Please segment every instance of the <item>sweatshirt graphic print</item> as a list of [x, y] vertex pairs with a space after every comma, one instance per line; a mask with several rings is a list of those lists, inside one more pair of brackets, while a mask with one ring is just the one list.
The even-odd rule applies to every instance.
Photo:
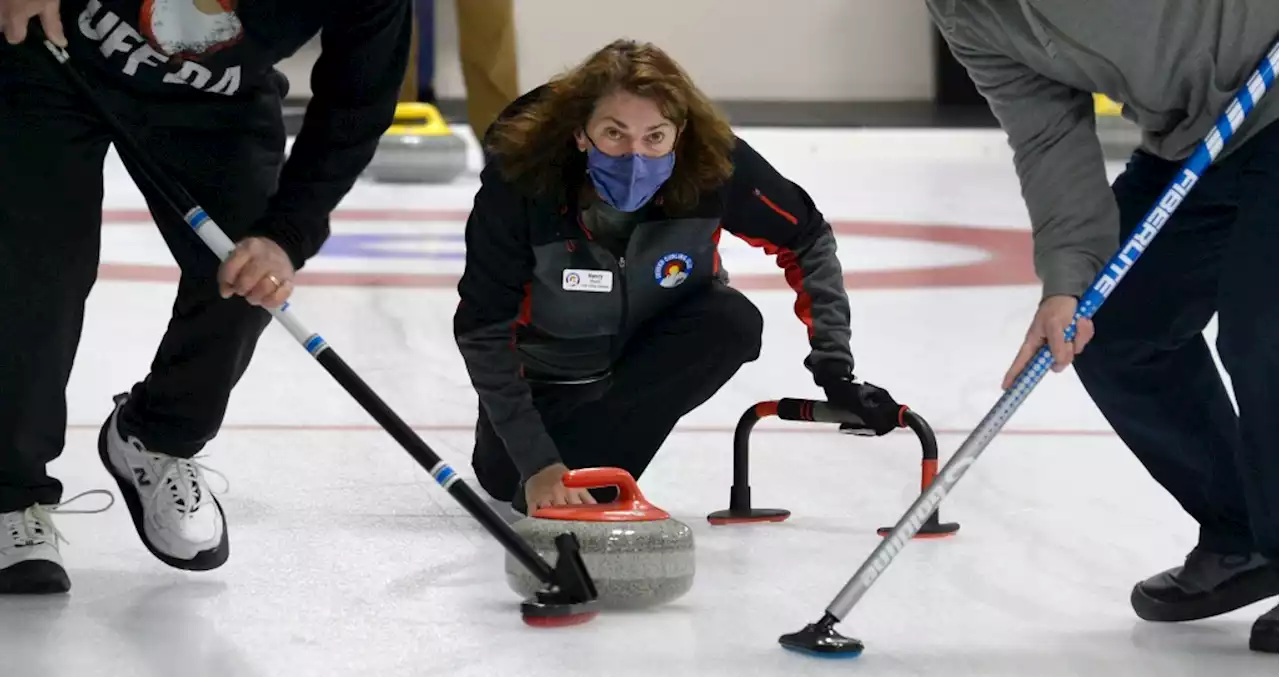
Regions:
[[228, 126], [229, 137], [250, 127], [239, 128], [236, 114], [254, 115], [258, 106], [286, 92], [288, 84], [274, 67], [320, 35], [321, 52], [311, 70], [311, 91], [304, 120], [279, 176], [279, 185], [262, 217], [248, 228], [248, 234], [269, 236], [285, 249], [296, 268], [316, 253], [327, 237], [329, 215], [365, 169], [393, 115], [410, 53], [413, 0], [61, 0], [60, 12], [72, 61], [94, 85], [134, 97], [139, 109], [164, 105], [169, 112], [198, 101], [191, 115], [206, 115]]
[[[99, 54], [95, 55], [109, 71], [115, 71], [131, 78], [149, 79], [160, 73], [160, 82], [167, 85], [185, 85], [203, 92], [233, 96], [242, 90], [244, 76], [242, 65], [234, 59], [209, 59], [224, 50], [240, 43], [244, 35], [243, 26], [236, 11], [238, 0], [144, 0], [131, 15], [124, 8], [107, 7], [102, 0], [88, 0], [76, 20], [76, 30], [81, 34], [68, 39], [83, 37], [95, 43]], [[116, 2], [112, 6], [137, 4]]]
[[204, 54], [214, 52], [239, 41], [243, 34], [243, 27], [236, 12], [237, 0], [146, 0], [143, 4], [139, 23], [142, 33], [152, 46], [164, 54], [194, 58]]

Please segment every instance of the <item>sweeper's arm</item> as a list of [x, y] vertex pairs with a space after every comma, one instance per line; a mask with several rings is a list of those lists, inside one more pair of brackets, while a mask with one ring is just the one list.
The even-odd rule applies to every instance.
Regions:
[[488, 166], [481, 174], [481, 183], [465, 230], [466, 265], [458, 287], [460, 301], [454, 316], [454, 335], [480, 403], [523, 478], [527, 478], [560, 461], [559, 454], [533, 403], [531, 390], [520, 374], [521, 363], [514, 347], [513, 333], [521, 321], [528, 285], [533, 278], [534, 260], [520, 198], [493, 165]]
[[[1085, 291], [1117, 246], [1119, 234], [1119, 211], [1106, 175], [1104, 159], [1096, 134], [1096, 121], [1093, 95], [1045, 77], [970, 31], [942, 31], [950, 51], [964, 68], [1007, 135], [1030, 218], [1034, 245], [1034, 267], [1042, 282], [1042, 298], [1060, 295], [1077, 297]], [[948, 18], [932, 3], [928, 3], [935, 22], [944, 27]]]
[[[1025, 64], [1008, 47], [974, 31], [948, 30], [942, 32], [955, 59], [963, 66], [1006, 133], [1031, 223], [1035, 270], [1042, 282], [1041, 302], [1034, 315], [1021, 346], [1002, 379], [1002, 387], [1007, 390], [1046, 342], [1054, 359], [1054, 371], [1064, 370], [1077, 352], [1085, 349], [1093, 333], [1091, 319], [1083, 318], [1076, 322], [1077, 333], [1069, 343], [1064, 332], [1073, 321], [1078, 301], [1118, 245], [1120, 230], [1119, 209], [1107, 178], [1102, 150], [1097, 137], [1093, 94], [1046, 77]], [[946, 25], [942, 12], [930, 2], [934, 20]]]
[[321, 30], [321, 51], [311, 74], [312, 95], [299, 133], [281, 175], [278, 190], [269, 203], [265, 216], [252, 228], [251, 234], [269, 237], [286, 250], [296, 269], [317, 253], [329, 235], [329, 215], [344, 198], [373, 157], [379, 140], [392, 120], [410, 52], [412, 21], [411, 4], [402, 0], [365, 0], [339, 4]]

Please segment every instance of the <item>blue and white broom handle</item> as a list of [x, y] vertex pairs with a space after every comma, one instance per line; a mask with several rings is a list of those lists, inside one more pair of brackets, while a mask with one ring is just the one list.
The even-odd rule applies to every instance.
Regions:
[[[1125, 243], [1104, 267], [1078, 305], [1071, 324], [1064, 333], [1069, 341], [1074, 338], [1078, 318], [1091, 318], [1153, 240], [1204, 172], [1219, 154], [1275, 82], [1277, 69], [1277, 44], [1273, 43], [1266, 56], [1189, 158], [1180, 171]], [[1049, 370], [1053, 362], [1050, 348], [1045, 344], [937, 475], [934, 481], [917, 499], [828, 606], [827, 613], [841, 620], [919, 529]]]
[[[184, 220], [221, 261], [226, 261], [234, 251], [235, 245], [225, 233], [202, 208], [194, 207], [184, 215]], [[318, 334], [307, 329], [290, 309], [290, 304], [287, 302], [280, 307], [266, 309], [314, 358], [329, 347], [327, 342]]]
[[[1273, 44], [1267, 55], [1192, 154], [1185, 162], [1179, 174], [1166, 189], [1160, 200], [1143, 218], [1140, 227], [1104, 267], [1078, 305], [1075, 318], [1091, 318], [1161, 229], [1190, 190], [1213, 162], [1274, 83], [1277, 71], [1277, 43]], [[1068, 330], [1067, 339], [1074, 337], [1075, 327], [1074, 321]]]

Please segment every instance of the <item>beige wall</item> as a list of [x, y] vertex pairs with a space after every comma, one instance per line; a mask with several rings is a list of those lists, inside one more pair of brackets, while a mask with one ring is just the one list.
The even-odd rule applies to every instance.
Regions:
[[[618, 36], [657, 42], [685, 66], [709, 95], [717, 99], [861, 101], [931, 99], [933, 88], [931, 26], [922, 0], [515, 0], [522, 90], [531, 88]], [[464, 93], [458, 62], [455, 3], [467, 0], [436, 0], [436, 87], [441, 98], [461, 98]], [[298, 96], [308, 91], [308, 72], [315, 50], [307, 49], [285, 66]], [[569, 28], [571, 23], [591, 28]]]

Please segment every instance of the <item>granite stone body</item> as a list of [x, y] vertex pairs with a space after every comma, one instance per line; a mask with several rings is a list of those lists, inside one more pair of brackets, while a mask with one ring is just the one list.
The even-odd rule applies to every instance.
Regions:
[[467, 163], [467, 151], [465, 141], [454, 135], [389, 135], [381, 138], [375, 153], [365, 173], [377, 181], [388, 183], [415, 183], [432, 184], [449, 183], [465, 171]]
[[[569, 531], [577, 536], [583, 561], [599, 593], [598, 606], [608, 609], [636, 609], [664, 604], [679, 598], [691, 589], [695, 572], [695, 547], [692, 529], [645, 500], [631, 476], [623, 470], [614, 468], [592, 468], [567, 472], [562, 483], [569, 488], [619, 487], [618, 499], [605, 504], [543, 508], [511, 526], [541, 556], [554, 567], [557, 556], [555, 537]], [[511, 588], [522, 597], [531, 597], [544, 586], [508, 553], [505, 560], [506, 577]]]

